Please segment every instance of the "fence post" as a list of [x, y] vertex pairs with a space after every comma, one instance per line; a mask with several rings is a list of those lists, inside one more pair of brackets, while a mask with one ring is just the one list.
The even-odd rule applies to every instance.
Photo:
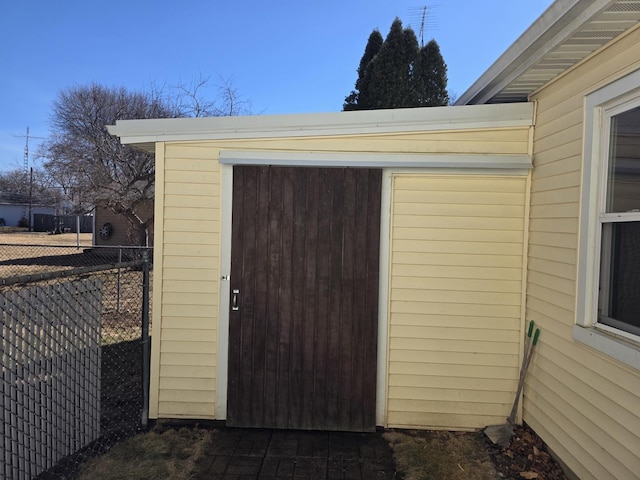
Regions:
[[142, 311], [142, 352], [143, 358], [142, 381], [143, 395], [142, 426], [146, 428], [148, 424], [149, 408], [150, 351], [149, 334], [149, 304], [150, 284], [149, 280], [150, 270], [149, 251], [145, 249], [143, 252], [143, 288]]
[[121, 274], [122, 252], [122, 246], [119, 246], [118, 255], [117, 279], [117, 286], [116, 297], [117, 295], [116, 304], [116, 311], [120, 314], [121, 282]]

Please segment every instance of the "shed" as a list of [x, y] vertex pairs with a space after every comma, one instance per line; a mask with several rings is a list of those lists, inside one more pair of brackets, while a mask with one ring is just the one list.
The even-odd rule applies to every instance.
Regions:
[[640, 3], [628, 1], [557, 0], [452, 107], [280, 116], [119, 121], [109, 130], [127, 143], [156, 152], [154, 311], [150, 417], [224, 419], [229, 425], [366, 431], [376, 427], [474, 429], [505, 421], [515, 393], [525, 320], [535, 319], [543, 335], [525, 386], [522, 417], [579, 478], [637, 478], [640, 471], [640, 336], [637, 290], [640, 266], [636, 250], [640, 203], [638, 152], [640, 89]]
[[300, 115], [155, 120], [118, 123], [114, 131], [124, 140], [155, 150], [157, 166], [151, 417], [219, 418], [241, 426], [373, 430], [376, 425], [417, 426], [470, 429], [502, 421], [516, 387], [524, 311], [522, 292], [533, 104], [522, 103], [504, 106], [491, 105]]

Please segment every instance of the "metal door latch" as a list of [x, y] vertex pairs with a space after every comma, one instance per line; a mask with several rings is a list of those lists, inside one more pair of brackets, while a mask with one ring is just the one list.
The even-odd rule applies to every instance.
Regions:
[[235, 289], [233, 290], [232, 301], [232, 310], [234, 311], [238, 311], [239, 309], [238, 301], [239, 299], [239, 293], [240, 293], [239, 289]]

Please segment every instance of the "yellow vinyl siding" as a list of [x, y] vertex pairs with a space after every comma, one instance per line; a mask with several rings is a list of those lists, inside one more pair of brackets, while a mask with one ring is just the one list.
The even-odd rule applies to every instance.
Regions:
[[526, 154], [529, 146], [529, 127], [495, 129], [446, 131], [366, 135], [344, 135], [328, 137], [315, 137], [227, 140], [216, 141], [215, 145], [222, 149], [231, 149], [265, 151], [302, 151], [376, 153], [413, 153], [426, 154], [430, 153], [447, 154], [451, 153], [466, 154]]
[[163, 218], [162, 229], [162, 304], [160, 308], [162, 327], [159, 338], [153, 337], [153, 346], [161, 351], [158, 360], [158, 394], [156, 410], [151, 412], [157, 417], [174, 417], [215, 418], [216, 365], [219, 288], [220, 174], [216, 150], [200, 145], [167, 144], [165, 148], [164, 167], [164, 181], [161, 189]]
[[390, 427], [402, 427], [472, 429], [503, 422], [513, 398], [517, 381], [522, 321], [522, 280], [527, 177], [397, 174], [393, 181], [391, 241], [391, 260], [387, 420]]
[[[288, 138], [262, 138], [160, 143], [156, 153], [158, 169], [156, 191], [157, 240], [155, 263], [154, 322], [152, 354], [152, 392], [150, 412], [152, 418], [218, 418], [218, 368], [224, 369], [227, 359], [218, 357], [220, 299], [221, 205], [220, 151], [233, 150], [264, 152], [309, 152], [384, 153], [525, 154], [529, 151], [530, 127], [507, 128], [364, 135], [344, 135]], [[434, 316], [460, 319], [457, 339], [466, 346], [465, 329], [484, 328], [466, 324], [470, 311], [493, 326], [493, 319], [519, 318], [522, 265], [522, 178], [517, 186], [504, 177], [493, 177], [500, 187], [493, 190], [478, 185], [471, 176], [455, 176], [460, 192], [448, 189], [435, 182], [417, 197], [430, 212], [411, 211], [417, 206], [411, 188], [401, 190], [407, 194], [395, 208], [405, 212], [396, 218], [398, 249], [393, 267], [397, 285], [390, 303], [399, 322], [407, 315], [413, 315], [426, 304], [420, 292], [434, 292], [438, 278], [446, 278], [447, 301], [443, 302], [444, 291], [429, 300], [441, 307], [432, 309]], [[510, 387], [505, 391], [513, 391], [517, 374], [518, 334], [501, 340], [503, 325], [497, 324], [484, 335], [495, 345], [505, 344], [516, 349], [507, 355]], [[469, 362], [478, 355], [486, 357], [487, 368], [495, 363], [494, 350], [484, 351], [477, 345], [467, 357], [459, 356]], [[431, 333], [446, 347], [449, 341], [450, 326], [445, 324]], [[473, 229], [476, 246], [469, 245], [469, 229]], [[482, 195], [484, 208], [469, 199]], [[466, 297], [466, 303], [454, 300], [458, 292]], [[423, 275], [424, 265], [429, 265], [430, 276]], [[503, 240], [497, 248], [494, 242], [497, 237]], [[417, 276], [419, 281], [412, 286], [410, 281]], [[510, 328], [516, 331], [519, 327], [516, 321]], [[461, 200], [460, 191], [469, 198]], [[460, 278], [468, 279], [466, 284], [460, 283]], [[427, 225], [419, 225], [428, 218]]]
[[640, 67], [640, 30], [636, 29], [596, 54], [537, 93], [534, 99], [538, 103], [534, 143], [534, 166], [532, 181], [527, 297], [527, 318], [535, 319], [542, 330], [541, 340], [525, 386], [524, 418], [575, 473], [582, 479], [639, 478], [640, 468], [640, 373], [575, 341], [572, 336], [575, 314], [579, 209], [583, 143], [584, 97], [588, 94], [626, 73]]

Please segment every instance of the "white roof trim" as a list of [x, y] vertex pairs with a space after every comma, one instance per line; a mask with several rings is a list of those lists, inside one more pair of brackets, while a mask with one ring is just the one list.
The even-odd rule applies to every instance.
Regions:
[[497, 155], [425, 154], [397, 154], [375, 153], [329, 152], [255, 151], [221, 150], [219, 160], [221, 164], [248, 165], [305, 166], [310, 167], [399, 168], [452, 168], [497, 169], [532, 169], [532, 158], [528, 155]]
[[471, 87], [460, 96], [455, 105], [481, 104], [488, 101], [511, 83], [514, 79], [533, 66], [552, 50], [560, 45], [570, 37], [589, 20], [608, 7], [616, 2], [612, 0], [556, 0], [474, 83]]
[[515, 103], [506, 105], [487, 105], [434, 107], [291, 115], [219, 117], [139, 120], [117, 120], [116, 125], [107, 126], [109, 133], [120, 137], [123, 144], [132, 144], [148, 149], [156, 142], [183, 141], [199, 141], [229, 139], [292, 137], [393, 133], [448, 130], [525, 127], [533, 125], [533, 103]]

